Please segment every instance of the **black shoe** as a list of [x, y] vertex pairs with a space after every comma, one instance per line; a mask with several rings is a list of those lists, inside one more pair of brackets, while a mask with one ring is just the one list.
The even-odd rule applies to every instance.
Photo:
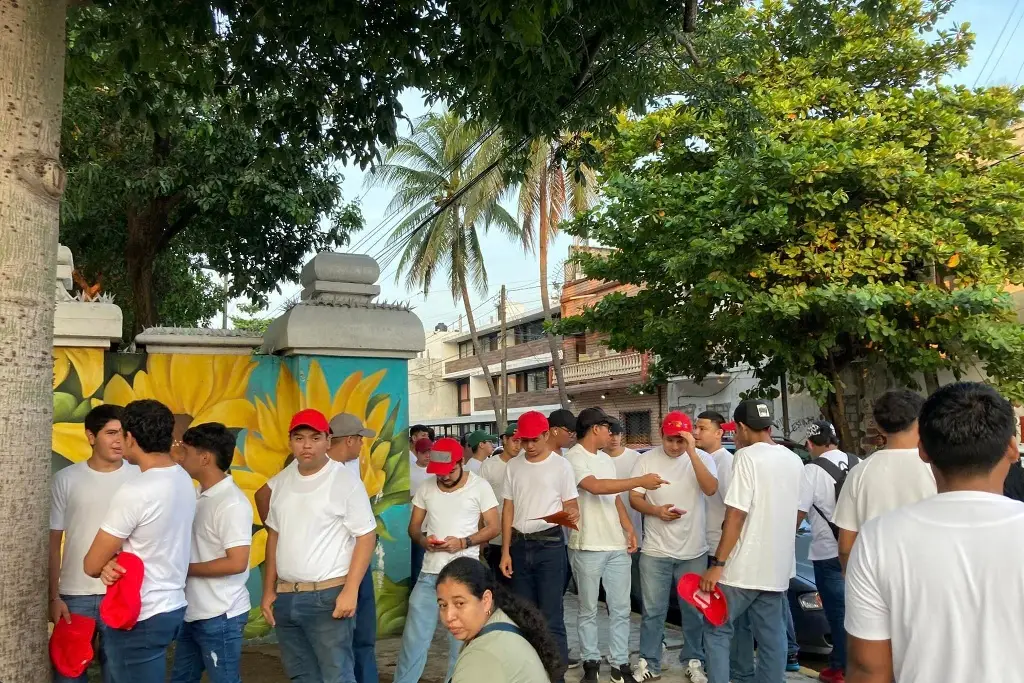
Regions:
[[569, 654], [567, 658], [567, 669], [573, 669], [579, 667], [581, 664], [581, 659], [571, 654]]
[[600, 667], [600, 661], [583, 661], [583, 676], [580, 683], [598, 683], [599, 679], [598, 675]]
[[611, 683], [623, 683], [627, 681], [633, 682], [632, 670], [628, 663], [617, 667], [612, 664], [610, 672], [610, 679]]
[[791, 672], [796, 672], [800, 671], [800, 664], [799, 660], [798, 655], [787, 655], [786, 671]]

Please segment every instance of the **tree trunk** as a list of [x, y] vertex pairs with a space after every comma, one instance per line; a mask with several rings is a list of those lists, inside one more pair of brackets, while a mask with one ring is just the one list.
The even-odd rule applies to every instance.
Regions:
[[936, 371], [925, 371], [923, 375], [928, 396], [932, 394], [940, 388], [940, 385]]
[[66, 179], [59, 162], [65, 38], [65, 3], [60, 0], [35, 0], [0, 4], [0, 62], [5, 66], [0, 85], [0, 167], [0, 328], [0, 472], [0, 527], [6, 533], [0, 558], [3, 588], [0, 592], [0, 680], [4, 683], [37, 683], [50, 678], [47, 644], [47, 549], [52, 415], [53, 331], [60, 199]]
[[130, 210], [127, 219], [126, 263], [128, 277], [132, 292], [133, 324], [132, 337], [146, 329], [158, 325], [157, 304], [153, 289], [153, 280], [155, 263], [157, 256], [157, 247], [152, 222], [154, 218], [150, 209], [140, 214]]
[[499, 433], [503, 433], [506, 427], [505, 420], [501, 409], [502, 405], [500, 398], [490, 374], [486, 361], [481, 353], [475, 320], [473, 315], [469, 297], [468, 288], [463, 277], [461, 284], [461, 291], [471, 335], [471, 340], [474, 351], [483, 371], [483, 376], [489, 392]]
[[859, 454], [864, 453], [860, 443], [856, 443], [847, 416], [845, 402], [845, 397], [842, 392], [842, 385], [835, 380], [836, 389], [828, 395], [825, 405], [821, 407], [823, 412], [836, 429], [840, 442], [841, 447], [844, 451]]
[[545, 327], [545, 335], [548, 341], [559, 395], [559, 400], [562, 408], [569, 409], [569, 403], [557, 341], [548, 328], [551, 321], [547, 272], [548, 243], [549, 233], [548, 192], [548, 166], [546, 162], [539, 180], [539, 210], [538, 235], [541, 304], [544, 313]]

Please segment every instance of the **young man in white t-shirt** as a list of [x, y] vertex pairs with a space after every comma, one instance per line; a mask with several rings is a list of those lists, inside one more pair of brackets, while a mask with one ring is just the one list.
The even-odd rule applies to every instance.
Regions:
[[[663, 634], [670, 598], [682, 576], [691, 573], [701, 574], [708, 566], [706, 534], [705, 498], [717, 492], [716, 468], [710, 455], [696, 448], [690, 417], [678, 410], [667, 413], [661, 425], [662, 445], [642, 455], [634, 466], [633, 477], [658, 474], [667, 484], [655, 490], [633, 489], [630, 494], [630, 505], [645, 515], [645, 542], [640, 560], [640, 574], [643, 608], [640, 636], [640, 657], [632, 673], [635, 681], [657, 680], [660, 676]], [[684, 644], [679, 656], [688, 680], [694, 683], [707, 683], [703, 669], [706, 659], [703, 643], [704, 617], [691, 605], [681, 602], [681, 616]]]
[[512, 592], [536, 604], [544, 615], [548, 626], [558, 645], [563, 662], [568, 663], [568, 651], [564, 619], [563, 596], [567, 573], [567, 558], [564, 535], [560, 526], [539, 518], [561, 512], [565, 513], [572, 524], [578, 524], [580, 517], [574, 472], [567, 460], [551, 451], [547, 418], [537, 411], [529, 411], [518, 418], [517, 427], [524, 453], [508, 461], [503, 489], [501, 572], [511, 580]]
[[[479, 558], [478, 547], [498, 534], [499, 527], [496, 496], [486, 481], [464, 467], [462, 461], [463, 450], [456, 439], [443, 438], [435, 442], [427, 469], [431, 476], [415, 492], [408, 531], [412, 542], [425, 550], [424, 563], [410, 596], [400, 652], [394, 678], [394, 683], [417, 683], [423, 672], [439, 615], [436, 588], [438, 575], [449, 562], [459, 557]], [[449, 634], [449, 657], [447, 679], [453, 674], [461, 643]]]
[[[88, 459], [62, 469], [53, 476], [50, 516], [49, 555], [49, 619], [54, 624], [61, 619], [70, 622], [70, 615], [76, 614], [99, 620], [99, 605], [107, 589], [101, 580], [87, 576], [83, 570], [83, 560], [103, 520], [113, 495], [125, 481], [138, 476], [140, 468], [124, 461], [121, 425], [122, 407], [107, 404], [92, 409], [85, 418], [84, 427], [92, 452]], [[94, 655], [101, 666], [105, 682], [110, 683], [111, 679], [106, 663], [105, 644], [101, 639]], [[86, 683], [88, 676], [84, 673], [74, 680], [54, 673], [55, 683]]]
[[745, 614], [749, 615], [752, 631], [758, 644], [755, 680], [773, 683], [784, 680], [787, 660], [787, 641], [784, 627], [786, 591], [795, 572], [795, 528], [803, 465], [798, 455], [773, 441], [771, 403], [762, 399], [749, 399], [741, 402], [734, 411], [737, 450], [733, 463], [732, 479], [725, 499], [727, 510], [721, 539], [708, 568], [701, 580], [701, 589], [710, 592], [717, 586], [724, 593], [728, 607], [728, 621], [721, 626], [708, 625], [704, 633], [709, 683], [727, 683], [731, 680], [730, 647], [734, 622]]
[[465, 469], [475, 474], [479, 475], [482, 465], [490, 457], [494, 450], [497, 437], [482, 430], [476, 430], [467, 435], [466, 440], [466, 444], [472, 456], [464, 464]]
[[168, 407], [154, 400], [139, 400], [126, 405], [121, 417], [124, 457], [140, 468], [140, 474], [124, 482], [112, 496], [103, 522], [83, 560], [86, 575], [100, 578], [107, 587], [117, 582], [125, 573], [116, 556], [122, 551], [137, 555], [145, 567], [140, 593], [141, 607], [137, 622], [130, 630], [113, 629], [100, 622], [101, 635], [105, 639], [107, 660], [115, 680], [136, 683], [163, 683], [166, 676], [166, 650], [179, 632], [184, 619], [186, 605], [185, 586], [189, 566], [192, 525], [196, 507], [196, 494], [190, 476], [170, 457], [175, 419]]
[[229, 474], [235, 448], [235, 437], [222, 423], [206, 423], [188, 429], [182, 437], [182, 467], [201, 486], [192, 531], [190, 566], [185, 590], [187, 602], [184, 625], [176, 643], [170, 683], [200, 683], [205, 669], [208, 683], [240, 683], [240, 660], [243, 631], [247, 621], [250, 603], [247, 585], [253, 518], [253, 507]]
[[289, 444], [296, 463], [282, 470], [269, 483], [272, 492], [266, 523], [268, 533], [261, 612], [269, 624], [276, 627], [284, 667], [291, 680], [329, 681], [355, 683], [353, 637], [360, 584], [369, 567], [376, 541], [376, 522], [363, 484], [348, 468], [328, 457], [330, 427], [325, 417], [316, 410], [306, 409], [293, 416], [289, 428]]
[[836, 487], [856, 460], [838, 449], [839, 440], [833, 425], [826, 420], [817, 420], [808, 427], [806, 445], [812, 460], [804, 466], [797, 520], [798, 530], [805, 518], [809, 519], [813, 533], [808, 556], [814, 567], [815, 582], [830, 628], [833, 645], [828, 667], [820, 673], [819, 678], [824, 683], [843, 683], [846, 666], [846, 636], [844, 628], [845, 585], [838, 557], [837, 533], [830, 523], [836, 504]]
[[[624, 436], [622, 424], [619, 420], [613, 418], [610, 425], [608, 444], [603, 450], [612, 460], [618, 480], [630, 478], [634, 465], [641, 455], [638, 451], [624, 445]], [[643, 546], [642, 521], [642, 515], [629, 504], [629, 491], [624, 491], [620, 496], [634, 529], [637, 540], [638, 549]], [[639, 553], [634, 553], [631, 558], [634, 563], [639, 560]]]
[[845, 567], [860, 528], [865, 522], [889, 511], [934, 495], [936, 491], [935, 480], [931, 470], [921, 460], [918, 454], [918, 415], [924, 402], [921, 396], [909, 390], [888, 390], [876, 400], [873, 406], [873, 418], [885, 441], [885, 446], [851, 469], [843, 486], [832, 520], [839, 529], [838, 554], [841, 565]]
[[846, 630], [849, 636], [847, 679], [850, 683], [928, 683], [971, 680], [1021, 683], [1024, 673], [1014, 655], [1024, 640], [1024, 622], [1019, 615], [1024, 600], [1024, 504], [1002, 496], [1004, 480], [1011, 465], [1019, 458], [1013, 407], [992, 388], [975, 382], [943, 386], [926, 400], [919, 415], [920, 456], [934, 471], [938, 494], [887, 513], [863, 524], [847, 568]]
[[566, 409], [556, 409], [549, 414], [548, 419], [549, 428], [548, 435], [548, 446], [552, 452], [561, 455], [574, 444], [576, 435], [576, 418], [572, 412]]
[[[496, 453], [490, 457], [481, 465], [480, 476], [491, 485], [492, 490], [498, 502], [499, 532], [501, 523], [501, 513], [503, 505], [503, 490], [505, 474], [508, 462], [519, 454], [521, 449], [519, 437], [515, 430], [515, 426], [510, 424], [502, 438], [503, 447], [500, 453]], [[511, 582], [500, 570], [502, 539], [500, 532], [481, 549], [483, 558], [494, 573], [498, 582], [508, 588]]]

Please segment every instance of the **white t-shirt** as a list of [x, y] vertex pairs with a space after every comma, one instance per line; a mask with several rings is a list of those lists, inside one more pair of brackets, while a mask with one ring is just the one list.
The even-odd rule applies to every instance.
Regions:
[[[808, 554], [810, 560], [824, 560], [838, 557], [838, 543], [828, 523], [834, 513], [836, 504], [835, 488], [836, 482], [823, 468], [807, 462], [804, 467], [800, 493], [799, 511], [806, 513], [812, 529], [812, 539]], [[838, 450], [832, 450], [817, 456], [833, 463], [844, 471], [848, 469], [849, 459], [847, 454]], [[824, 519], [818, 510], [825, 514]]]
[[[616, 478], [625, 479], [630, 478], [634, 465], [641, 455], [637, 450], [626, 448], [617, 456], [609, 455], [615, 468]], [[643, 541], [643, 527], [642, 514], [631, 507], [628, 498], [630, 492], [626, 491], [619, 495], [632, 523], [637, 540], [638, 546], [642, 547]]]
[[[191, 563], [207, 562], [225, 557], [229, 548], [251, 545], [253, 512], [251, 504], [230, 476], [199, 494], [192, 530]], [[185, 620], [190, 622], [226, 615], [229, 619], [249, 611], [250, 601], [246, 584], [249, 574], [248, 566], [242, 573], [220, 577], [188, 577], [185, 588], [187, 603]]]
[[1024, 671], [1014, 655], [1024, 640], [1024, 620], [1019, 617], [1024, 598], [1024, 503], [990, 493], [968, 491], [938, 494], [870, 520], [861, 529], [851, 555], [846, 578], [846, 631], [852, 636], [867, 640], [891, 640], [895, 681], [899, 683], [929, 683], [972, 680], [1024, 683]]
[[723, 525], [726, 511], [725, 498], [732, 478], [733, 454], [725, 448], [720, 448], [711, 454], [717, 470], [718, 488], [714, 496], [705, 496], [707, 513], [707, 539], [710, 555], [715, 553], [721, 539]]
[[832, 520], [839, 528], [857, 532], [864, 523], [891, 510], [913, 503], [936, 494], [936, 484], [930, 467], [921, 460], [917, 449], [879, 450], [851, 469], [844, 484]]
[[409, 469], [410, 491], [414, 494], [422, 483], [430, 476], [426, 472], [426, 467], [417, 465], [417, 458], [415, 453], [410, 450], [409, 459]]
[[[507, 463], [498, 454], [487, 459], [481, 467], [480, 475], [491, 487], [497, 502], [497, 508], [500, 528], [504, 497], [503, 492], [504, 481]], [[488, 542], [492, 545], [501, 545], [501, 533]]]
[[502, 493], [504, 498], [513, 501], [514, 507], [513, 528], [523, 533], [539, 532], [557, 526], [538, 518], [561, 511], [563, 503], [577, 499], [578, 495], [573, 468], [566, 459], [553, 452], [539, 462], [529, 462], [524, 453], [509, 461], [506, 466], [505, 480]]
[[[568, 546], [574, 550], [601, 551], [624, 550], [627, 546], [616, 506], [617, 495], [594, 495], [579, 487], [580, 531], [570, 530]], [[582, 444], [576, 443], [564, 456], [573, 468], [576, 486], [585, 478], [591, 475], [597, 479], [617, 479], [616, 470], [611, 458], [603, 452], [591, 453]]]
[[186, 606], [185, 588], [190, 556], [192, 526], [196, 508], [196, 491], [188, 474], [178, 466], [151, 468], [128, 480], [114, 493], [100, 529], [123, 540], [122, 550], [137, 555], [144, 563], [144, 577], [141, 589], [141, 609], [139, 621]]
[[270, 509], [266, 525], [279, 533], [276, 557], [278, 577], [285, 582], [317, 582], [347, 576], [355, 544], [355, 538], [375, 530], [376, 522], [363, 483], [341, 464], [329, 459], [327, 464], [314, 474], [303, 477], [296, 468], [286, 468], [273, 479]]
[[479, 474], [481, 470], [482, 465], [482, 461], [475, 458], [471, 458], [464, 463], [464, 469], [465, 469], [475, 474]]
[[103, 595], [107, 590], [100, 579], [87, 576], [84, 572], [83, 561], [104, 519], [113, 495], [123, 483], [139, 475], [140, 469], [124, 460], [118, 469], [110, 472], [99, 472], [92, 469], [86, 460], [63, 468], [54, 475], [51, 490], [50, 530], [64, 530], [64, 545], [59, 582], [59, 593], [63, 595]]
[[721, 582], [735, 587], [767, 591], [786, 591], [795, 572], [795, 532], [803, 465], [798, 455], [780, 445], [761, 442], [736, 451], [733, 463], [732, 478], [725, 500], [726, 505], [747, 513], [738, 542], [726, 562]]
[[[652, 557], [665, 557], [684, 560], [697, 558], [708, 551], [706, 535], [705, 497], [699, 486], [690, 457], [686, 452], [674, 458], [667, 455], [661, 445], [640, 456], [630, 476], [637, 477], [650, 473], [658, 473], [667, 483], [655, 490], [636, 488], [632, 491], [645, 495], [647, 502], [657, 506], [670, 504], [686, 512], [678, 519], [667, 522], [651, 514], [645, 518], [645, 540], [642, 553]], [[713, 459], [704, 451], [697, 449], [698, 456], [713, 476], [717, 475]]]
[[[424, 532], [443, 540], [450, 536], [463, 538], [471, 535], [479, 530], [482, 513], [497, 507], [497, 500], [489, 484], [476, 474], [468, 473], [468, 479], [462, 487], [454, 491], [446, 492], [439, 488], [435, 477], [431, 476], [417, 489], [412, 502], [414, 506], [426, 511]], [[425, 552], [421, 570], [428, 574], [437, 574], [450, 562], [458, 557], [479, 558], [479, 547], [471, 547], [454, 553], [442, 552]]]

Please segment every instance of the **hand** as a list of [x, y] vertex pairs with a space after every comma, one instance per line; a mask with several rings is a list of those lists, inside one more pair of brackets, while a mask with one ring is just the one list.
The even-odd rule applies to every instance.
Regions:
[[[341, 619], [354, 617], [357, 605], [358, 589], [358, 583], [347, 583], [336, 600], [335, 608], [332, 614], [333, 618], [337, 619]], [[356, 586], [351, 591], [349, 586]]]
[[117, 582], [127, 571], [117, 563], [115, 557], [107, 562], [101, 571], [100, 578], [104, 585], [110, 586]]
[[635, 534], [632, 530], [628, 530], [626, 533], [627, 551], [628, 555], [636, 552], [638, 548], [638, 543], [637, 538]]
[[64, 619], [67, 623], [71, 622], [70, 612], [65, 602], [61, 598], [56, 598], [50, 602], [49, 609], [49, 621], [55, 625], [60, 619]]
[[437, 552], [445, 550], [443, 547], [434, 543], [435, 542], [441, 540], [436, 537], [432, 535], [426, 536], [424, 548], [427, 552]]
[[718, 566], [708, 568], [700, 580], [700, 589], [709, 593], [713, 591], [721, 577], [723, 571], [723, 567]]
[[573, 508], [563, 508], [563, 512], [565, 512], [568, 517], [568, 521], [577, 526], [579, 526], [580, 518], [580, 513], [578, 507]]
[[444, 545], [436, 547], [441, 551], [452, 553], [458, 552], [464, 550], [462, 538], [451, 536], [444, 538]]
[[682, 432], [680, 435], [683, 440], [684, 439], [686, 452], [692, 455], [696, 453], [695, 446], [695, 438], [691, 432]]
[[647, 490], [656, 490], [661, 486], [670, 483], [667, 481], [662, 479], [661, 476], [656, 473], [648, 473], [639, 477], [640, 481], [640, 486]]
[[506, 578], [511, 579], [513, 571], [512, 568], [512, 563], [510, 554], [503, 552], [499, 566], [500, 570], [505, 577]]
[[272, 627], [276, 626], [273, 610], [273, 604], [275, 603], [277, 596], [276, 591], [265, 591], [262, 598], [260, 606], [261, 612], [266, 622]]
[[667, 522], [674, 521], [680, 518], [686, 511], [680, 511], [670, 504], [665, 504], [667, 505], [658, 506], [656, 516], [662, 520]]

